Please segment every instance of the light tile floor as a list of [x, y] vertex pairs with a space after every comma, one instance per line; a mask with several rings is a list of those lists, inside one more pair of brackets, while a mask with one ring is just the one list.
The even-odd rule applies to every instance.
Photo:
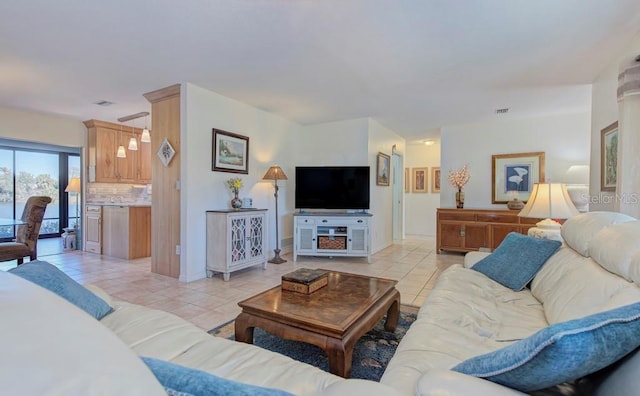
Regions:
[[[56, 239], [39, 241], [39, 259], [47, 261], [57, 266], [75, 280], [83, 284], [96, 284], [116, 298], [138, 304], [171, 312], [191, 322], [204, 329], [208, 330], [235, 318], [240, 312], [237, 302], [279, 284], [281, 275], [302, 267], [330, 269], [398, 280], [397, 289], [401, 292], [401, 303], [420, 306], [431, 289], [438, 275], [451, 264], [463, 262], [463, 256], [459, 254], [436, 254], [434, 238], [411, 237], [397, 242], [373, 255], [371, 265], [363, 258], [342, 258], [298, 257], [298, 261], [294, 263], [291, 254], [283, 255], [287, 262], [279, 265], [269, 264], [266, 270], [258, 266], [232, 273], [230, 281], [223, 282], [221, 275], [184, 284], [172, 278], [150, 272], [150, 258], [126, 260], [77, 251], [56, 253], [60, 251], [52, 245], [60, 242]], [[0, 271], [15, 267], [15, 262], [0, 262]]]

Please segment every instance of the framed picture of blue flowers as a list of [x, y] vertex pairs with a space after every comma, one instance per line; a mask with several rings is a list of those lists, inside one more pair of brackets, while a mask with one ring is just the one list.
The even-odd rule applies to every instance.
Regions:
[[545, 179], [545, 152], [529, 152], [527, 153], [501, 154], [492, 156], [492, 203], [497, 204], [506, 203], [512, 199], [517, 198], [525, 203], [528, 200], [534, 183], [543, 183]]

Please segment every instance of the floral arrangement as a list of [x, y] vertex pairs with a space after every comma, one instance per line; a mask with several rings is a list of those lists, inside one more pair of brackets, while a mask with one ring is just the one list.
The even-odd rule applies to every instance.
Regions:
[[228, 186], [233, 193], [237, 195], [243, 186], [242, 180], [238, 177], [235, 177], [230, 179], [226, 182]]
[[461, 169], [456, 171], [450, 170], [448, 176], [451, 185], [455, 187], [460, 191], [464, 185], [469, 181], [471, 175], [468, 170], [466, 163]]

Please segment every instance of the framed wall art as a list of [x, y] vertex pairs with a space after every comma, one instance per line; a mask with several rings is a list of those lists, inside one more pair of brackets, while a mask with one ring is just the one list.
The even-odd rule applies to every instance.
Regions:
[[428, 167], [418, 167], [413, 169], [413, 193], [424, 193], [428, 192]]
[[176, 153], [175, 150], [166, 137], [165, 137], [158, 150], [156, 154], [162, 163], [164, 167], [168, 167], [168, 166]]
[[221, 130], [213, 129], [212, 166], [212, 171], [218, 171], [235, 173], [248, 174], [249, 150], [249, 137], [244, 136]]
[[617, 121], [608, 126], [601, 131], [601, 191], [615, 191], [617, 180], [617, 163], [618, 141], [618, 123]]
[[506, 203], [516, 197], [521, 201], [526, 202], [530, 195], [534, 183], [542, 183], [545, 179], [545, 152], [530, 152], [524, 153], [492, 155], [492, 203], [497, 204]]
[[384, 186], [389, 186], [390, 174], [390, 156], [380, 152], [377, 154], [376, 183], [377, 185]]
[[432, 169], [431, 192], [434, 193], [440, 193], [440, 185], [441, 181], [440, 174], [440, 167], [433, 167]]
[[411, 182], [410, 175], [410, 170], [409, 168], [405, 168], [404, 171], [404, 191], [405, 193], [409, 193], [410, 191], [410, 186]]

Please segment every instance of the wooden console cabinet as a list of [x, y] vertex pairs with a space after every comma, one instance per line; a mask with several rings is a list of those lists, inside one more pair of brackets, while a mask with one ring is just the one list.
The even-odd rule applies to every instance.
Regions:
[[529, 228], [535, 227], [536, 223], [542, 219], [518, 217], [518, 210], [452, 209], [438, 208], [437, 213], [437, 253], [444, 251], [456, 251], [461, 252], [476, 251], [482, 248], [495, 249], [510, 232], [518, 232], [526, 235]]

